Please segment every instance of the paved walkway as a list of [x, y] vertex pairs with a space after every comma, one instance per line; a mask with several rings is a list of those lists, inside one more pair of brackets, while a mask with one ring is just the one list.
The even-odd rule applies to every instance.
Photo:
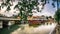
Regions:
[[[56, 26], [56, 23], [52, 23], [52, 24], [45, 25], [41, 25], [37, 27], [29, 27], [28, 25], [24, 25], [24, 29], [23, 26], [21, 29], [21, 27], [14, 31], [15, 32], [9, 33], [12, 34], [51, 34]], [[20, 24], [19, 26], [21, 26]]]

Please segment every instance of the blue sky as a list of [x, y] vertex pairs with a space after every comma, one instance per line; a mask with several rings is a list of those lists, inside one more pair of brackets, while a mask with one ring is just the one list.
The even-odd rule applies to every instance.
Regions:
[[33, 13], [35, 17], [36, 16], [44, 15], [47, 16], [52, 16], [53, 17], [57, 9], [57, 2], [55, 2], [55, 6], [56, 6], [54, 9], [52, 5], [51, 5], [53, 1], [51, 0], [49, 0], [50, 3], [48, 5], [48, 3], [45, 5], [43, 10], [42, 11], [42, 12]]

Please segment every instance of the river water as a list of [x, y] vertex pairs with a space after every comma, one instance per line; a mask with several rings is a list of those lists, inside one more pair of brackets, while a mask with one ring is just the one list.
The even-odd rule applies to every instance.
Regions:
[[23, 24], [24, 28], [23, 30], [22, 27], [19, 28], [10, 34], [51, 34], [54, 30], [57, 24], [55, 23], [50, 24], [46, 25], [46, 24], [38, 26], [39, 27], [29, 27], [28, 25], [24, 25]]

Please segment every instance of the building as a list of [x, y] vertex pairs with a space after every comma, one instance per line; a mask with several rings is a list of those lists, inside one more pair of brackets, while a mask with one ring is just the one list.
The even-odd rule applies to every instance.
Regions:
[[[47, 20], [45, 16], [31, 16], [33, 17], [28, 16], [27, 19], [30, 25], [31, 24], [43, 24], [47, 22], [48, 23], [53, 23], [54, 21], [54, 19], [52, 18], [48, 18]], [[0, 17], [0, 28], [2, 28], [6, 26], [7, 28], [9, 23], [12, 25], [19, 22], [20, 24], [19, 20], [20, 22], [20, 17], [14, 18], [8, 17], [10, 18], [4, 17]]]
[[18, 18], [12, 18], [0, 17], [0, 28], [8, 27], [8, 25], [10, 25], [11, 24], [12, 25], [16, 23], [14, 22], [21, 20]]
[[[29, 24], [41, 24], [46, 22], [47, 20], [45, 16], [33, 16], [29, 18], [27, 18], [31, 20], [28, 20]], [[32, 19], [30, 19], [30, 18], [31, 18]]]
[[41, 24], [50, 23], [54, 23], [54, 21], [55, 23], [54, 18], [48, 18], [48, 19], [43, 15], [41, 16], [33, 16], [28, 18], [29, 20], [28, 19], [29, 24]]

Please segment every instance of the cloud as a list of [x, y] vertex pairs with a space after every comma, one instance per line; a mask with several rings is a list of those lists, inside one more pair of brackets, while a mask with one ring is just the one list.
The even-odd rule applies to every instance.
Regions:
[[52, 0], [50, 0], [50, 1], [49, 5], [48, 2], [44, 7], [44, 9], [40, 12], [33, 13], [33, 16], [38, 16], [36, 15], [40, 16], [43, 15], [48, 16], [52, 16], [53, 17], [57, 9], [57, 4], [55, 1], [55, 5], [56, 7], [54, 9], [53, 6], [50, 4], [52, 4]]

